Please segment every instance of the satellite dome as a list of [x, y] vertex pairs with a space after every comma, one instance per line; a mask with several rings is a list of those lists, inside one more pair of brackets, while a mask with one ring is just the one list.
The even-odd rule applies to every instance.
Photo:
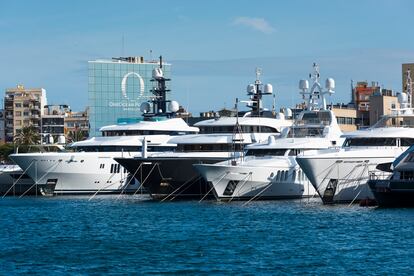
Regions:
[[300, 80], [299, 83], [299, 89], [301, 90], [305, 90], [309, 89], [309, 84], [308, 80]]
[[249, 84], [247, 87], [247, 93], [254, 94], [256, 92], [256, 88], [254, 84]]
[[408, 101], [408, 97], [406, 93], [402, 92], [403, 93], [399, 93], [398, 96], [398, 101], [400, 104], [405, 103], [409, 102]]
[[333, 78], [327, 78], [326, 81], [325, 86], [326, 84], [326, 89], [331, 92], [332, 91], [335, 89], [335, 82]]
[[282, 113], [277, 113], [276, 115], [276, 119], [284, 120], [285, 119], [285, 115]]
[[265, 84], [264, 87], [264, 93], [267, 94], [272, 94], [273, 92], [273, 86], [270, 84]]
[[292, 110], [290, 108], [286, 108], [283, 110], [284, 112], [285, 117], [292, 117]]
[[148, 113], [150, 110], [150, 104], [147, 102], [143, 102], [140, 107], [140, 111], [143, 113]]
[[155, 79], [159, 79], [163, 78], [163, 72], [161, 68], [154, 68], [152, 72], [152, 77]]
[[58, 144], [65, 144], [66, 143], [65, 136], [64, 135], [60, 135], [58, 138]]
[[168, 108], [170, 111], [171, 112], [175, 113], [176, 112], [179, 110], [179, 103], [176, 101], [171, 101], [170, 103], [169, 101]]

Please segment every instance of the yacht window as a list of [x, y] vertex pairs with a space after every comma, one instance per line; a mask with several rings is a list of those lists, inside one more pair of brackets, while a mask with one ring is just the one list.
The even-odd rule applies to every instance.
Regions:
[[412, 138], [400, 138], [401, 147], [402, 146], [409, 146], [414, 145], [414, 139]]
[[289, 156], [296, 156], [301, 153], [301, 150], [299, 149], [291, 149], [289, 153]]
[[396, 146], [396, 138], [347, 138], [345, 142], [344, 143], [344, 147], [357, 146], [364, 146], [368, 147], [373, 146], [373, 147], [378, 146]]
[[269, 149], [264, 148], [260, 149], [248, 149], [246, 153], [246, 156], [284, 156], [287, 150], [285, 149]]
[[329, 125], [331, 122], [331, 113], [329, 112], [320, 111], [316, 112], [308, 112], [304, 113], [302, 118], [296, 122], [296, 124], [301, 125], [316, 124]]
[[160, 130], [114, 130], [112, 131], [102, 131], [102, 135], [105, 136], [134, 136], [155, 135], [177, 135], [190, 134], [194, 134], [197, 132], [189, 131], [180, 131]]
[[414, 178], [414, 171], [402, 171], [401, 174], [401, 179], [408, 180], [413, 180]]
[[[229, 125], [231, 126], [200, 126], [200, 133], [202, 134], [217, 133], [232, 133], [236, 130], [234, 125]], [[246, 125], [241, 125], [240, 127], [242, 132], [245, 133], [259, 133], [257, 132], [264, 133], [278, 133], [280, 132], [276, 129], [268, 126]]]
[[385, 116], [377, 122], [372, 128], [387, 127], [414, 127], [414, 118], [408, 117], [395, 117]]
[[285, 171], [281, 171], [280, 177], [280, 181], [283, 181], [284, 179]]
[[303, 137], [321, 137], [323, 134], [324, 127], [305, 127], [307, 128], [301, 127], [292, 127], [290, 129], [287, 137], [290, 138], [294, 138], [294, 137], [298, 138]]
[[[139, 152], [142, 150], [141, 146], [80, 146], [73, 148], [78, 152], [123, 152], [121, 151], [128, 152]], [[168, 151], [172, 151], [176, 148], [173, 146], [148, 146], [146, 150], [152, 152], [156, 151], [159, 152], [164, 151], [162, 152]]]
[[[210, 151], [219, 152], [229, 152], [234, 151], [234, 148], [232, 144], [180, 144], [178, 145], [177, 146], [177, 151], [180, 152], [212, 152]], [[239, 145], [238, 148], [236, 146], [236, 150], [241, 150], [239, 149], [243, 146]]]

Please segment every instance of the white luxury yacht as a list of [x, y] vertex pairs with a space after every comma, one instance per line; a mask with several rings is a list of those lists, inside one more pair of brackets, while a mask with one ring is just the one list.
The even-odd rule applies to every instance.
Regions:
[[266, 111], [262, 108], [262, 95], [272, 94], [274, 88], [269, 84], [263, 85], [259, 79], [260, 70], [256, 69], [256, 83], [248, 86], [248, 93], [250, 99], [247, 103], [252, 110], [241, 117], [223, 117], [202, 121], [194, 125], [200, 128], [200, 134], [183, 136], [172, 138], [169, 142], [177, 145], [176, 151], [172, 153], [165, 153], [153, 154], [147, 158], [138, 157], [134, 158], [119, 158], [115, 159], [133, 175], [142, 175], [145, 179], [137, 178], [154, 199], [179, 199], [201, 198], [207, 195], [209, 189], [207, 184], [195, 170], [192, 165], [198, 163], [214, 163], [231, 158], [235, 151], [240, 151], [248, 144], [267, 140], [270, 135], [279, 135], [283, 128], [291, 126], [292, 122], [288, 120], [280, 113], [276, 119], [272, 112]]
[[373, 173], [378, 172], [377, 165], [383, 163], [388, 163], [392, 161], [414, 143], [414, 114], [411, 105], [412, 82], [408, 71], [407, 84], [407, 92], [399, 94], [398, 98], [400, 107], [396, 109], [392, 109], [390, 115], [384, 115], [380, 121], [370, 128], [345, 134], [345, 142], [341, 148], [336, 149], [313, 151], [297, 157], [297, 161], [317, 191], [324, 203], [356, 202], [374, 198], [367, 184], [369, 177], [369, 172]]
[[[178, 103], [173, 101], [166, 101], [166, 94], [167, 90], [165, 82], [170, 80], [163, 77], [161, 56], [160, 59], [160, 67], [153, 70], [153, 79], [157, 84], [152, 91], [155, 96], [152, 100], [141, 105], [141, 110], [144, 114], [143, 120], [137, 123], [106, 126], [100, 129], [104, 137], [93, 137], [84, 141], [76, 142], [69, 147], [74, 151], [52, 152], [22, 153], [11, 154], [11, 158], [28, 175], [37, 183], [55, 183], [55, 194], [79, 194], [132, 192], [136, 190], [140, 183], [131, 183], [126, 170], [114, 161], [113, 157], [130, 157], [140, 155], [144, 142], [147, 152], [158, 151], [171, 151], [176, 145], [168, 142], [172, 136], [198, 133], [198, 128], [189, 126], [180, 118], [172, 118], [178, 109]], [[170, 111], [167, 113], [167, 103]]]
[[297, 154], [310, 150], [321, 149], [338, 145], [343, 141], [340, 137], [342, 133], [338, 125], [334, 113], [326, 108], [325, 94], [333, 94], [334, 82], [332, 78], [326, 79], [326, 93], [322, 88], [319, 82], [319, 65], [313, 64], [314, 72], [312, 76], [312, 86], [309, 91], [309, 81], [301, 80], [299, 85], [306, 103], [306, 109], [300, 113], [294, 125], [283, 133], [279, 139], [270, 136], [267, 143], [258, 143], [247, 146], [247, 151], [244, 157], [221, 162], [214, 164], [194, 164], [196, 168], [209, 184], [218, 200], [276, 199], [283, 199], [309, 197], [315, 195], [315, 191], [294, 159]]

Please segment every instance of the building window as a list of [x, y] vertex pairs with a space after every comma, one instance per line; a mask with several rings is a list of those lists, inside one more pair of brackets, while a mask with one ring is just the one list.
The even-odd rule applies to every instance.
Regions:
[[22, 106], [22, 104], [20, 103], [15, 103], [15, 107], [17, 108], [21, 108]]
[[15, 123], [16, 126], [21, 126], [22, 125], [22, 121], [20, 120], [16, 120]]
[[21, 111], [16, 111], [15, 114], [16, 117], [20, 117], [21, 115]]

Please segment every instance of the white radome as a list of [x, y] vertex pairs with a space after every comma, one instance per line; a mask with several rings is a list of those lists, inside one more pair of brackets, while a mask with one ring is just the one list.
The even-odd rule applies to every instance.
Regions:
[[179, 103], [176, 101], [172, 101], [168, 104], [168, 109], [171, 110], [169, 111], [174, 113], [177, 112], [179, 109]]
[[329, 91], [333, 91], [335, 88], [335, 82], [333, 78], [327, 78], [326, 81], [326, 87]]
[[301, 90], [305, 90], [309, 89], [309, 84], [308, 80], [300, 80], [299, 83], [299, 89]]
[[159, 79], [163, 78], [163, 72], [161, 68], [155, 68], [154, 70], [153, 68], [152, 75], [154, 79]]
[[265, 84], [264, 87], [264, 93], [268, 94], [272, 94], [273, 92], [273, 86], [270, 84]]
[[248, 88], [246, 89], [248, 93], [255, 93], [256, 92], [256, 88], [254, 84], [250, 84], [246, 87]]
[[147, 102], [143, 102], [140, 107], [140, 111], [143, 113], [148, 113], [150, 110], [150, 104]]

